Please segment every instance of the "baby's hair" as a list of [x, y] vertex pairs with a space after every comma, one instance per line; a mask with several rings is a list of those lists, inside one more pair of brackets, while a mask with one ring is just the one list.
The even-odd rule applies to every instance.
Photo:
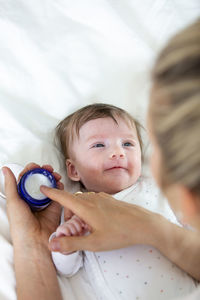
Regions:
[[161, 185], [164, 188], [171, 184], [176, 183], [182, 184], [196, 194], [200, 194], [200, 18], [198, 20], [171, 39], [165, 48], [160, 54], [155, 64], [153, 71], [153, 84], [152, 97], [150, 103], [150, 119], [153, 120], [152, 125], [153, 133], [161, 151], [162, 169], [161, 174]]
[[[138, 138], [142, 153], [143, 145], [141, 136], [141, 132], [142, 125], [126, 111], [120, 108], [113, 105], [101, 103], [96, 103], [89, 105], [85, 106], [76, 111], [65, 118], [57, 125], [56, 130], [56, 137], [60, 144], [61, 150], [66, 160], [71, 155], [70, 150], [70, 145], [73, 141], [75, 135], [79, 138], [79, 132], [81, 127], [86, 123], [91, 120], [102, 118], [106, 118], [108, 117], [113, 119], [117, 124], [117, 118], [121, 118], [126, 122], [128, 126], [135, 126], [137, 131]], [[143, 154], [142, 157], [143, 159]]]

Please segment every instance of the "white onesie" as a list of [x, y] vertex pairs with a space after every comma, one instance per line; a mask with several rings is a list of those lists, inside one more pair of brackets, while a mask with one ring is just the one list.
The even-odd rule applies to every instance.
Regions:
[[[165, 257], [156, 249], [147, 245], [137, 245], [117, 250], [102, 252], [76, 252], [69, 255], [65, 255], [58, 252], [52, 252], [52, 257], [58, 273], [69, 277], [76, 273], [82, 266], [85, 270], [89, 281], [95, 292], [97, 299], [102, 300], [115, 300], [119, 299], [124, 300], [134, 299], [139, 300], [150, 300], [169, 299], [186, 295], [192, 292], [196, 287], [195, 281]], [[166, 200], [159, 199], [159, 191], [153, 182], [150, 179], [144, 178], [129, 188], [114, 195], [116, 199], [141, 206], [145, 208], [158, 213], [164, 216], [172, 222], [179, 225], [175, 217]]]

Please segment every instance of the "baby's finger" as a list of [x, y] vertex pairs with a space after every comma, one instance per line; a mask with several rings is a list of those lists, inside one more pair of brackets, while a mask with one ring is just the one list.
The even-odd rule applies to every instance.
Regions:
[[82, 223], [74, 219], [72, 219], [71, 221], [70, 219], [70, 224], [74, 225], [75, 229], [76, 227], [76, 232], [80, 233], [81, 231], [82, 233], [83, 228], [82, 224], [80, 224]]
[[92, 227], [89, 225], [85, 223], [84, 226], [84, 231], [87, 232], [92, 232]]
[[71, 236], [71, 232], [69, 228], [66, 226], [59, 226], [56, 231], [56, 237], [67, 236]]
[[69, 229], [71, 233], [71, 235], [78, 235], [78, 232], [76, 226], [72, 223], [68, 223], [67, 226]]
[[79, 223], [82, 228], [86, 226], [84, 225], [87, 224], [78, 217], [79, 216], [73, 215], [72, 219], [70, 220], [72, 220]]

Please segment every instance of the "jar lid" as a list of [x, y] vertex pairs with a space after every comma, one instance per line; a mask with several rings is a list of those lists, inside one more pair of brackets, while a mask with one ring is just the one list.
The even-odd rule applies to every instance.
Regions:
[[49, 187], [56, 188], [57, 186], [55, 178], [52, 174], [52, 173], [47, 170], [43, 168], [36, 168], [34, 169], [29, 171], [24, 174], [21, 178], [19, 183], [18, 184], [18, 193], [20, 194], [21, 198], [25, 200], [28, 204], [33, 205], [42, 206], [50, 202], [52, 200], [48, 198], [42, 193], [41, 194], [40, 187], [41, 185], [45, 185]]

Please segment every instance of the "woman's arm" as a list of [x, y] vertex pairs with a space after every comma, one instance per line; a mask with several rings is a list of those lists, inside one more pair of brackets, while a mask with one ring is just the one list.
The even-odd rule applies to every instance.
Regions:
[[168, 221], [162, 217], [165, 220], [158, 221], [158, 228], [156, 232], [155, 231], [153, 246], [159, 250], [160, 252], [186, 272], [196, 279], [196, 280], [200, 281], [200, 236], [198, 232], [189, 230], [178, 226]]
[[33, 300], [37, 299], [50, 300], [61, 300], [62, 298], [56, 275], [56, 271], [53, 264], [51, 259], [50, 252], [41, 242], [31, 241], [32, 245], [25, 242], [23, 246], [16, 243], [14, 243], [14, 263], [16, 279], [17, 287], [17, 300]]
[[93, 194], [89, 193], [81, 194], [75, 196], [63, 191], [42, 187], [42, 191], [49, 197], [69, 209], [83, 220], [89, 225], [91, 234], [87, 236], [73, 237], [63, 237], [54, 239], [50, 244], [50, 248], [55, 251], [73, 251], [80, 250], [101, 251], [121, 248], [136, 244], [148, 244], [153, 246], [159, 250], [174, 263], [187, 272], [196, 279], [200, 280], [200, 238], [198, 233], [182, 228], [170, 222], [160, 215], [147, 210], [141, 207], [122, 202], [104, 193]]
[[4, 168], [3, 170], [5, 178], [5, 188], [7, 203], [7, 212], [10, 225], [10, 229], [14, 250], [14, 264], [16, 277], [17, 291], [17, 299], [22, 300], [33, 299], [54, 300], [56, 299], [61, 300], [62, 298], [58, 283], [55, 269], [51, 259], [50, 252], [48, 248], [48, 239], [50, 235], [56, 228], [59, 223], [60, 213], [60, 206], [56, 203], [51, 204], [48, 208], [43, 211], [33, 214], [28, 206], [19, 196], [17, 192], [15, 177], [8, 168]]

